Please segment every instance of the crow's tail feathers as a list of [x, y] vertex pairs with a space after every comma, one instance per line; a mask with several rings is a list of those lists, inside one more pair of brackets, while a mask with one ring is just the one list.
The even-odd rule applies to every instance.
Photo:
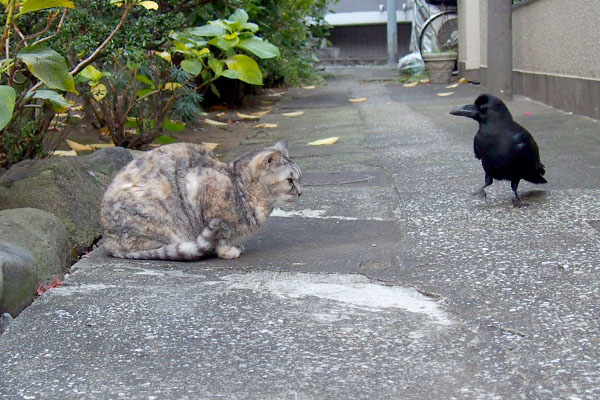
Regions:
[[537, 184], [543, 184], [547, 183], [547, 180], [542, 176], [545, 174], [545, 170], [544, 165], [540, 162], [538, 162], [536, 167], [536, 171], [523, 179], [527, 180], [526, 181]]

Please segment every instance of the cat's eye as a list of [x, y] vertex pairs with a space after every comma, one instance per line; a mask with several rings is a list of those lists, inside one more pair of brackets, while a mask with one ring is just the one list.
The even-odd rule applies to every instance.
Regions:
[[293, 186], [294, 182], [293, 178], [289, 178], [287, 179], [289, 184]]

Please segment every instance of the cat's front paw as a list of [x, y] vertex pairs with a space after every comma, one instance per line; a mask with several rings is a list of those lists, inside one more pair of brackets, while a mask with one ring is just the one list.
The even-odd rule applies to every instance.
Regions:
[[224, 259], [232, 259], [237, 258], [241, 255], [243, 250], [235, 246], [224, 245], [221, 245], [217, 246], [216, 251], [218, 257]]

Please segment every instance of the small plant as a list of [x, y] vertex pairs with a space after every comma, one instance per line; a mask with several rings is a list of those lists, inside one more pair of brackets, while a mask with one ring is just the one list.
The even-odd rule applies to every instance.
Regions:
[[156, 53], [156, 62], [151, 62], [147, 65], [140, 65], [133, 62], [123, 63], [116, 60], [108, 67], [111, 71], [101, 71], [92, 66], [88, 66], [77, 76], [77, 80], [88, 84], [81, 91], [86, 100], [86, 106], [92, 113], [98, 125], [108, 134], [115, 145], [139, 150], [156, 139], [162, 144], [174, 141], [174, 139], [160, 134], [165, 130], [175, 132], [185, 129], [185, 123], [170, 120], [175, 113], [183, 121], [193, 120], [199, 115], [202, 96], [196, 93], [196, 86], [192, 83], [193, 77], [172, 64], [170, 56], [166, 53]]
[[183, 57], [180, 65], [184, 71], [199, 79], [198, 90], [203, 92], [210, 88], [217, 96], [221, 96], [213, 82], [220, 77], [235, 79], [254, 85], [263, 85], [263, 74], [256, 61], [246, 54], [253, 55], [261, 59], [267, 59], [279, 56], [279, 49], [267, 41], [255, 35], [259, 28], [257, 24], [248, 21], [248, 14], [243, 9], [238, 9], [227, 19], [214, 20], [203, 26], [186, 29], [172, 34], [173, 44], [172, 52]]

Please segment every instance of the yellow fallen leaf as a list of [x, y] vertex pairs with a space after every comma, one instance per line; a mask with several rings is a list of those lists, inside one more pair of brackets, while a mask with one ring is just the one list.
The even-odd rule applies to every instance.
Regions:
[[315, 141], [308, 143], [308, 145], [330, 145], [335, 143], [338, 141], [339, 137], [328, 137], [330, 138], [326, 138]]
[[254, 115], [250, 115], [237, 112], [237, 116], [242, 119], [258, 119], [261, 117]]
[[74, 106], [70, 108], [70, 110], [75, 111], [82, 111], [83, 109], [83, 105], [78, 105], [80, 106]]
[[462, 84], [468, 83], [468, 80], [466, 78], [462, 77], [459, 79], [459, 83], [464, 83]]
[[183, 87], [180, 83], [174, 82], [167, 82], [164, 87], [165, 91], [166, 90], [174, 91]]
[[202, 145], [212, 151], [213, 149], [214, 151], [219, 144], [218, 143], [206, 142], [202, 142]]
[[265, 123], [261, 124], [258, 124], [253, 127], [255, 128], [275, 128], [279, 125], [271, 123], [270, 123]]
[[451, 89], [451, 88], [455, 88], [459, 86], [459, 82], [456, 83], [451, 85], [446, 86], [446, 88]]
[[101, 83], [95, 85], [91, 88], [91, 92], [95, 100], [99, 101], [103, 99], [107, 94], [107, 89], [105, 85]]
[[271, 111], [270, 107], [268, 110], [257, 112], [252, 113], [252, 115], [256, 116], [261, 117], [271, 112]]
[[72, 150], [77, 152], [82, 151], [92, 151], [94, 150], [91, 146], [82, 144], [66, 139], [66, 141], [69, 146]]
[[206, 118], [205, 117], [204, 122], [207, 124], [215, 126], [226, 126], [229, 124], [222, 122], [213, 120]]
[[115, 147], [115, 144], [113, 143], [102, 143], [98, 144], [89, 144], [91, 145], [88, 145], [94, 149], [99, 149], [111, 147]]
[[281, 115], [288, 117], [293, 117], [300, 116], [304, 114], [304, 111], [299, 111], [295, 112], [284, 113]]
[[430, 83], [430, 79], [421, 79], [419, 82], [423, 84], [427, 84]]
[[314, 89], [317, 87], [314, 85], [310, 85], [308, 86], [303, 86], [303, 89], [310, 90]]
[[454, 94], [454, 92], [444, 92], [442, 93], [437, 93], [437, 96], [444, 97], [449, 96]]
[[408, 82], [403, 84], [403, 87], [407, 87], [408, 88], [417, 86], [419, 82], [417, 81], [413, 82]]
[[218, 117], [222, 117], [226, 116], [226, 112], [224, 110], [223, 112], [217, 113], [216, 116]]
[[364, 102], [368, 100], [368, 97], [363, 97], [361, 98], [354, 98], [348, 99], [349, 102], [354, 103], [359, 103]]
[[56, 150], [51, 153], [51, 154], [55, 156], [77, 156], [77, 154], [75, 150], [66, 151], [62, 150]]

